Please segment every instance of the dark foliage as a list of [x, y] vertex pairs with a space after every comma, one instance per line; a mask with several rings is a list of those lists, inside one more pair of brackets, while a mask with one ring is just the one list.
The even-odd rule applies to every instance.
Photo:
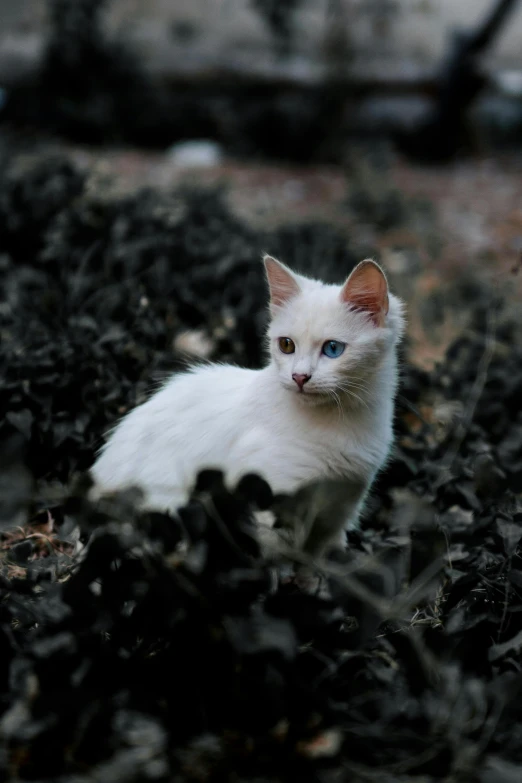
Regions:
[[235, 218], [220, 192], [120, 195], [106, 182], [86, 178], [63, 159], [46, 159], [10, 169], [0, 183], [0, 498], [0, 766], [3, 778], [58, 781], [229, 780], [479, 781], [485, 783], [518, 780], [521, 752], [522, 561], [521, 556], [522, 352], [509, 325], [494, 326], [495, 305], [477, 297], [474, 329], [452, 346], [443, 364], [431, 375], [406, 366], [399, 409], [396, 458], [381, 479], [363, 526], [349, 535], [350, 550], [323, 568], [330, 595], [302, 593], [287, 577], [287, 566], [261, 558], [251, 515], [256, 508], [279, 507], [261, 478], [246, 477], [232, 494], [224, 490], [219, 473], [201, 474], [191, 503], [174, 519], [162, 514], [137, 514], [133, 491], [94, 506], [87, 501], [85, 472], [106, 428], [149, 390], [151, 380], [181, 364], [172, 343], [183, 330], [200, 330], [212, 342], [212, 356], [256, 367], [262, 360], [260, 344], [265, 318], [265, 290], [258, 257], [265, 250], [282, 254], [287, 262], [330, 279], [341, 279], [358, 258], [340, 235], [326, 225], [286, 226], [265, 236]]

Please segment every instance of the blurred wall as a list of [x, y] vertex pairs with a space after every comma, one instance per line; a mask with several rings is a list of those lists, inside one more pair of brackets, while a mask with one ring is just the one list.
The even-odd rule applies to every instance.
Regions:
[[[312, 82], [322, 78], [326, 70], [341, 58], [356, 79], [414, 81], [429, 74], [445, 50], [451, 29], [476, 23], [491, 6], [491, 0], [302, 0], [295, 15], [294, 35], [286, 57], [278, 57], [269, 28], [247, 0], [114, 0], [108, 6], [106, 24], [111, 33], [130, 40], [153, 72], [164, 75], [189, 74], [205, 75], [223, 69], [230, 72], [253, 72], [271, 77], [276, 76]], [[41, 55], [46, 25], [46, 3], [42, 0], [0, 0], [1, 14], [0, 47], [0, 87], [34, 67]], [[491, 68], [521, 67], [522, 6], [511, 17], [490, 56]]]

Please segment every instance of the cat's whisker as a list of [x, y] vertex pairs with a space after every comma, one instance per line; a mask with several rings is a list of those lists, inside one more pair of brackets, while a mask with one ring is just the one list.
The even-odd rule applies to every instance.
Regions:
[[348, 390], [355, 394], [360, 393], [365, 403], [368, 408], [370, 407], [369, 403], [371, 399], [370, 393], [368, 389], [360, 389], [356, 387], [350, 386], [349, 385]]
[[353, 392], [348, 391], [344, 392], [356, 400], [364, 407], [369, 410], [369, 407], [360, 396]]
[[360, 396], [350, 388], [343, 385], [339, 385], [338, 387], [342, 392], [355, 399], [368, 410], [370, 410], [368, 403]]
[[329, 396], [331, 395], [337, 406], [339, 414], [339, 418], [338, 420], [344, 423], [345, 419], [344, 410], [342, 406], [341, 400], [339, 396], [335, 391], [331, 389], [326, 389], [327, 393]]
[[366, 383], [362, 382], [355, 382], [350, 379], [348, 379], [340, 383], [340, 386], [345, 386], [351, 389], [356, 389], [360, 391], [365, 394], [369, 393], [371, 389], [370, 385]]
[[363, 399], [365, 399], [367, 394], [366, 390], [362, 390], [352, 386], [347, 386], [345, 387], [340, 387], [338, 388], [342, 388], [343, 391], [348, 391], [354, 394], [360, 394]]
[[351, 388], [355, 388], [360, 390], [364, 392], [368, 392], [370, 387], [369, 388], [369, 384], [365, 383], [362, 381], [358, 382], [351, 379], [350, 378], [347, 382], [347, 383], [350, 387]]

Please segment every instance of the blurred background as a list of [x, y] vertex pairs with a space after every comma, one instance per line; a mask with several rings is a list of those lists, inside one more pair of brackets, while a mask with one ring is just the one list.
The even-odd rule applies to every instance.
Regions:
[[508, 311], [515, 313], [522, 290], [519, 270], [522, 248], [522, 4], [511, 0], [136, 0], [2, 0], [0, 42], [0, 161], [4, 173], [35, 159], [65, 158], [89, 177], [108, 176], [123, 195], [146, 186], [164, 192], [186, 185], [223, 186], [232, 212], [257, 229], [272, 230], [283, 224], [328, 223], [344, 236], [356, 255], [372, 254], [384, 264], [397, 291], [409, 302], [412, 358], [428, 367], [441, 356], [454, 335], [467, 327], [469, 304], [494, 290], [506, 298]]

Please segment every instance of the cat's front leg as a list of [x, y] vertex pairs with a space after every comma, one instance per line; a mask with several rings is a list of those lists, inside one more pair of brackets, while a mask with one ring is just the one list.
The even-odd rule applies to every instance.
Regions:
[[369, 482], [359, 479], [348, 479], [340, 485], [337, 495], [328, 506], [317, 515], [311, 528], [303, 547], [304, 551], [315, 558], [323, 556], [333, 550], [346, 550], [346, 533], [349, 528], [356, 525], [369, 489]]

